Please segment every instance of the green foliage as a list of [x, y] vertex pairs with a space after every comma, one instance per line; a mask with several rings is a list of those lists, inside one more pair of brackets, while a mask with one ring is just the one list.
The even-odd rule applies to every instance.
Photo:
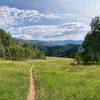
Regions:
[[23, 44], [23, 46], [19, 45], [11, 36], [8, 32], [7, 34], [3, 29], [0, 29], [0, 58], [6, 59], [9, 60], [18, 60], [29, 59], [44, 58], [44, 56], [40, 51], [36, 50], [35, 50], [31, 48], [26, 44]]
[[100, 63], [100, 17], [96, 17], [92, 20], [91, 25], [91, 30], [86, 36], [82, 46], [83, 48], [83, 50], [81, 54], [81, 59], [84, 63], [85, 64], [89, 64], [93, 63], [91, 64], [96, 63]]

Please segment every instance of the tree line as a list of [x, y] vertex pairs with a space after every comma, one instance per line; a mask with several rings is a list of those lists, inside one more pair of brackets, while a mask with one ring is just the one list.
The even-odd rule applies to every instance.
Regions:
[[78, 53], [76, 57], [79, 63], [82, 62], [80, 63], [89, 64], [95, 64], [100, 63], [100, 17], [95, 17], [92, 21], [90, 25], [91, 27], [91, 31], [87, 33], [87, 34], [82, 45], [81, 52]]
[[0, 58], [8, 60], [19, 60], [30, 59], [45, 58], [44, 54], [42, 53], [38, 50], [32, 49], [29, 45], [25, 43], [26, 44], [21, 45], [12, 37], [11, 36], [9, 32], [7, 33], [5, 30], [1, 29], [0, 30]]

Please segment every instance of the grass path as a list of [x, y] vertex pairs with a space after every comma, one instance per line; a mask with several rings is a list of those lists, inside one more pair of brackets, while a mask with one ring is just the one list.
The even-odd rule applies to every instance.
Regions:
[[29, 72], [30, 72], [30, 80], [29, 93], [27, 99], [28, 100], [35, 100], [35, 89], [33, 76], [32, 71], [34, 66], [32, 66]]

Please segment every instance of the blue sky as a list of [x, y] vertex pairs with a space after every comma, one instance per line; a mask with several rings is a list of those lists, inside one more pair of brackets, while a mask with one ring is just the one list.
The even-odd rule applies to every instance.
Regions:
[[93, 18], [100, 15], [100, 0], [0, 0], [0, 28], [3, 28], [12, 33], [13, 36], [20, 38], [26, 39], [45, 40], [83, 40], [86, 34], [90, 29], [89, 25], [92, 18]]

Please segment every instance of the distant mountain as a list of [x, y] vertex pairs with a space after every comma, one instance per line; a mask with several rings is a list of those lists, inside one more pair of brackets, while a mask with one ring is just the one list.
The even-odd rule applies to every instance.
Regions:
[[52, 43], [54, 45], [61, 45], [74, 44], [82, 44], [82, 43], [81, 39], [80, 41], [70, 40], [64, 40], [60, 41], [49, 41], [49, 43]]
[[15, 40], [21, 44], [26, 43], [30, 44], [31, 45], [41, 45], [45, 46], [46, 45], [47, 46], [51, 46], [52, 44], [52, 43], [44, 41], [34, 40], [26, 40], [15, 38]]
[[63, 45], [74, 44], [78, 44], [78, 45], [82, 44], [82, 41], [81, 40], [77, 41], [73, 40], [69, 40], [55, 41], [46, 41], [32, 40], [26, 40], [15, 38], [19, 43], [28, 43], [32, 45], [36, 45], [49, 46], [53, 46], [58, 45], [58, 46], [62, 45], [63, 47]]
[[44, 41], [32, 40], [28, 40], [16, 39], [16, 41], [17, 41], [21, 44], [28, 43], [33, 49], [37, 49], [44, 53], [46, 56], [50, 56], [63, 57], [70, 57], [74, 56], [75, 53], [78, 52], [79, 49], [81, 44], [82, 44], [82, 41], [75, 41], [71, 40], [57, 41]]

